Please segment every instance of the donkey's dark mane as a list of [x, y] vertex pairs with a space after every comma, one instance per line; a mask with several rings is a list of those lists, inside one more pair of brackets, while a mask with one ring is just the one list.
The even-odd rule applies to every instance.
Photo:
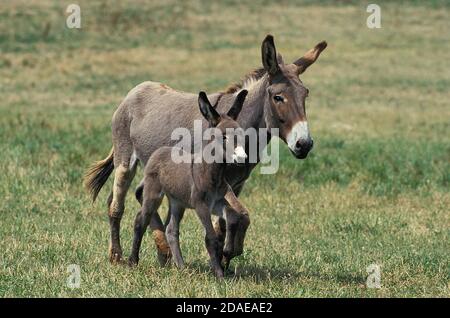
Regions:
[[243, 77], [241, 81], [230, 85], [223, 92], [223, 93], [228, 94], [232, 94], [242, 89], [245, 83], [250, 80], [258, 80], [262, 78], [266, 73], [266, 70], [263, 68], [257, 68], [248, 73]]

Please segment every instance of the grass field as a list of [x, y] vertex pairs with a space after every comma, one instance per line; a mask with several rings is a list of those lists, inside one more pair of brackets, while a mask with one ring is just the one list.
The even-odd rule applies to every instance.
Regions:
[[[382, 29], [366, 28], [366, 2], [252, 1], [247, 4], [232, 0], [213, 5], [208, 1], [183, 2], [165, 1], [79, 1], [83, 27], [79, 30], [65, 28], [65, 2], [45, 1], [1, 1], [0, 6], [0, 263], [0, 297], [165, 297], [169, 296], [226, 297], [450, 297], [450, 192], [450, 68], [450, 4], [446, 1], [406, 1], [395, 3], [378, 0], [382, 10]], [[110, 121], [115, 108], [132, 87], [145, 80], [161, 81], [177, 89], [195, 92], [220, 90], [260, 64], [260, 43], [267, 33], [274, 34], [277, 47], [286, 61], [294, 60], [322, 39], [330, 44], [320, 58], [301, 78], [311, 91], [306, 108], [316, 147], [305, 162], [294, 159], [283, 144], [280, 171], [274, 176], [254, 173], [243, 191], [242, 200], [250, 209], [252, 222], [247, 236], [245, 254], [231, 263], [235, 274], [218, 283], [209, 272], [201, 225], [193, 212], [187, 213], [181, 228], [181, 242], [188, 268], [182, 271], [158, 267], [152, 237], [146, 234], [140, 266], [135, 269], [109, 265], [107, 252], [109, 232], [105, 201], [111, 185], [110, 179], [93, 206], [81, 185], [82, 174], [91, 162], [105, 157], [111, 146]], [[130, 192], [123, 221], [122, 242], [126, 257], [130, 251], [133, 219], [138, 206]], [[81, 287], [73, 290], [66, 286], [68, 264], [78, 264], [81, 269]], [[367, 266], [377, 264], [381, 269], [381, 289], [366, 288]]]

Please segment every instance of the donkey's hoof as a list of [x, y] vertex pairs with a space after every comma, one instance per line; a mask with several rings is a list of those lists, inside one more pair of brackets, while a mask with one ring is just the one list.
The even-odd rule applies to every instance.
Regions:
[[122, 251], [117, 249], [110, 249], [109, 256], [110, 262], [113, 264], [119, 264], [123, 263], [122, 256]]

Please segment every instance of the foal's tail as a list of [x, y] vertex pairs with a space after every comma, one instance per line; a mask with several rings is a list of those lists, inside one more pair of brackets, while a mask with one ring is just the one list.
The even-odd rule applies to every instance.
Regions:
[[92, 197], [94, 203], [99, 192], [103, 186], [114, 169], [114, 161], [113, 163], [114, 155], [114, 148], [112, 148], [108, 156], [104, 159], [96, 162], [92, 164], [86, 172], [84, 178], [84, 184], [86, 188]]

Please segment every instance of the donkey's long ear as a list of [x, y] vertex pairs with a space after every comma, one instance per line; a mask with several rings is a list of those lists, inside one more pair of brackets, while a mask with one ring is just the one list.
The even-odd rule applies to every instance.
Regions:
[[210, 103], [205, 92], [201, 91], [199, 94], [198, 100], [199, 106], [200, 111], [204, 117], [212, 127], [213, 127], [217, 126], [220, 120], [220, 116], [219, 114], [213, 107]]
[[325, 41], [321, 41], [323, 42], [318, 43], [314, 48], [308, 51], [305, 55], [294, 62], [294, 64], [298, 66], [298, 73], [299, 75], [303, 73], [306, 69], [316, 61], [322, 51], [327, 47], [327, 42]]
[[274, 43], [274, 39], [272, 35], [267, 35], [263, 42], [262, 43], [261, 49], [262, 57], [262, 63], [264, 67], [264, 68], [268, 73], [268, 74], [273, 76], [274, 75], [279, 71], [279, 68], [277, 60], [277, 55]]
[[242, 109], [243, 104], [248, 93], [248, 91], [246, 90], [242, 90], [237, 96], [232, 106], [228, 112], [227, 115], [233, 119], [234, 120], [236, 120], [238, 116]]

